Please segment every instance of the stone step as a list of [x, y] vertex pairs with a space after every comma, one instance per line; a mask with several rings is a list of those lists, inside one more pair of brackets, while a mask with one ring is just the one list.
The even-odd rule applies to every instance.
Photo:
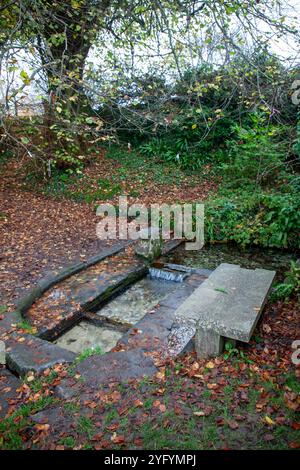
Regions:
[[13, 333], [7, 342], [6, 357], [7, 367], [20, 376], [24, 376], [31, 371], [40, 374], [46, 369], [51, 367], [59, 363], [72, 363], [75, 359], [77, 355], [72, 352], [59, 347], [56, 345], [28, 334], [20, 335]]
[[133, 379], [138, 379], [147, 376], [153, 376], [157, 371], [154, 361], [143, 349], [139, 348], [127, 351], [110, 352], [102, 356], [96, 355], [88, 358], [75, 366], [76, 374], [80, 375], [80, 380], [70, 377], [63, 379], [55, 391], [60, 398], [69, 399], [76, 396], [82, 397], [94, 390], [99, 391], [100, 387], [108, 387], [113, 382], [126, 382]]
[[[236, 265], [222, 263], [201, 286], [196, 289], [176, 311], [176, 326], [172, 340], [176, 342], [176, 336], [182, 349], [182, 342], [188, 342], [198, 329], [199, 333], [196, 337], [196, 343], [198, 343], [199, 354], [201, 355], [201, 348], [207, 347], [202, 342], [208, 342], [207, 332], [212, 332], [211, 339], [217, 349], [221, 349], [220, 337], [227, 338], [244, 342], [249, 342], [254, 329], [258, 321], [275, 275], [274, 271], [262, 269], [249, 270]], [[213, 352], [208, 348], [207, 353]]]

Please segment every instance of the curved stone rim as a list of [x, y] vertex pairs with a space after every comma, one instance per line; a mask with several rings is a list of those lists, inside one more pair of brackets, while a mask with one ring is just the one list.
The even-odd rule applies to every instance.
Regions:
[[98, 254], [91, 257], [86, 262], [78, 262], [62, 269], [55, 275], [49, 275], [44, 277], [38, 281], [37, 286], [30, 290], [28, 294], [19, 300], [16, 307], [15, 312], [24, 318], [26, 311], [48, 290], [55, 285], [74, 275], [107, 258], [125, 250], [126, 247], [133, 242], [126, 242], [128, 243], [116, 244], [115, 246], [103, 250]]

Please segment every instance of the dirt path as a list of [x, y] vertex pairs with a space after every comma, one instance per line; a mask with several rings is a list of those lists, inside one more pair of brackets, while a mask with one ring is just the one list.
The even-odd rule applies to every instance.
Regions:
[[80, 204], [72, 201], [47, 198], [42, 195], [23, 190], [15, 179], [16, 175], [10, 166], [10, 171], [3, 172], [0, 181], [0, 238], [1, 242], [0, 253], [0, 304], [11, 306], [16, 299], [34, 284], [36, 280], [47, 272], [59, 268], [76, 261], [82, 261], [101, 250], [105, 246], [113, 243], [99, 240], [96, 236], [96, 214], [92, 207], [87, 204]]

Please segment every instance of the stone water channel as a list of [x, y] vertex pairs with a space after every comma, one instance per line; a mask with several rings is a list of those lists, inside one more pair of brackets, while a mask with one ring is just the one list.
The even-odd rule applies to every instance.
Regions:
[[86, 349], [98, 348], [103, 352], [107, 352], [113, 348], [126, 331], [144, 317], [144, 315], [154, 307], [169, 294], [175, 290], [177, 285], [175, 281], [159, 279], [154, 279], [148, 274], [145, 278], [135, 283], [124, 292], [120, 294], [101, 308], [96, 310], [92, 320], [88, 321], [84, 320], [58, 338], [54, 343], [61, 347], [67, 349], [76, 353], [80, 353]]
[[263, 268], [277, 271], [277, 279], [281, 279], [288, 268], [292, 260], [297, 258], [295, 254], [276, 250], [262, 250], [254, 248], [242, 250], [233, 245], [207, 245], [201, 251], [186, 251], [183, 244], [171, 252], [150, 268], [150, 273], [142, 279], [136, 282], [101, 308], [95, 310], [90, 321], [83, 320], [53, 342], [61, 347], [79, 354], [86, 349], [97, 349], [105, 353], [114, 348], [125, 332], [131, 328], [164, 299], [177, 289], [178, 283], [183, 281], [188, 276], [188, 272], [178, 271], [178, 265], [183, 266], [213, 270], [222, 262], [233, 263], [250, 269]]
[[[178, 247], [171, 246], [171, 250], [154, 263], [151, 268], [135, 256], [129, 245], [125, 250], [115, 247], [98, 254], [87, 263], [72, 266], [72, 276], [69, 268], [49, 276], [53, 287], [44, 288], [49, 281], [42, 280], [25, 299], [21, 299], [15, 312], [8, 313], [0, 321], [0, 340], [5, 348], [6, 369], [2, 369], [0, 374], [15, 388], [21, 384], [20, 378], [32, 370], [37, 374], [58, 363], [72, 363], [80, 380], [75, 379], [73, 374], [63, 379], [57, 390], [58, 396], [65, 398], [80, 396], [83, 401], [101, 386], [107, 386], [111, 382], [120, 382], [153, 375], [160, 369], [155, 358], [167, 355], [176, 356], [188, 348], [194, 347], [194, 330], [179, 323], [176, 314], [178, 309], [221, 263], [232, 263], [248, 268], [263, 268], [277, 270], [277, 280], [282, 279], [292, 260], [296, 260], [300, 255], [274, 250], [249, 249], [244, 251], [232, 246], [219, 245], [205, 246], [201, 251], [191, 252], [185, 250], [183, 244]], [[94, 354], [79, 362], [74, 361], [81, 352], [98, 346], [104, 354]], [[26, 333], [20, 325], [21, 315], [35, 328], [35, 333]], [[2, 402], [0, 396], [0, 415], [6, 413], [5, 402], [8, 396], [4, 394]]]

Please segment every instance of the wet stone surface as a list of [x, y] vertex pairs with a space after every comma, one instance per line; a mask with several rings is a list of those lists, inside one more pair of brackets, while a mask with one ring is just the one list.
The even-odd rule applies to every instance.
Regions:
[[74, 361], [76, 357], [76, 355], [70, 351], [63, 349], [56, 345], [27, 334], [22, 335], [12, 334], [8, 343], [7, 354], [6, 358], [8, 368], [19, 375], [23, 376], [30, 371], [34, 371], [38, 374], [42, 372], [42, 371], [59, 363], [70, 363]]
[[176, 320], [179, 326], [185, 323], [190, 326], [195, 327], [199, 326], [203, 329], [209, 330], [210, 329], [222, 336], [229, 338], [247, 342], [250, 340], [253, 330], [260, 315], [274, 277], [276, 272], [262, 269], [251, 270], [242, 268], [236, 265], [222, 263], [199, 288], [196, 289], [180, 307], [176, 310]]
[[80, 380], [75, 378], [67, 378], [62, 380], [61, 385], [57, 387], [57, 394], [61, 397], [67, 399], [76, 396], [83, 396], [90, 393], [101, 386], [107, 386], [112, 382], [125, 382], [131, 379], [142, 378], [140, 377], [154, 375], [157, 371], [152, 358], [146, 354], [142, 349], [133, 349], [135, 350], [116, 352], [110, 352], [102, 356], [96, 355], [88, 358], [76, 366], [76, 373], [80, 376]]
[[43, 338], [50, 339], [49, 334], [52, 330], [55, 337], [56, 329], [60, 329], [60, 325], [65, 329], [72, 323], [72, 319], [78, 321], [80, 318], [79, 312], [92, 308], [94, 304], [105, 300], [111, 293], [141, 277], [146, 269], [142, 262], [133, 257], [132, 251], [129, 247], [126, 251], [111, 257], [65, 280], [45, 293], [42, 298], [35, 302], [26, 314], [26, 317], [31, 324], [37, 328]]
[[114, 330], [93, 325], [94, 324], [84, 321], [82, 321], [55, 341], [56, 344], [61, 347], [79, 354], [86, 349], [91, 349], [100, 348], [101, 352], [108, 352], [116, 345], [117, 341], [121, 338], [122, 334], [121, 332]]
[[150, 279], [148, 276], [137, 282], [123, 293], [96, 312], [100, 317], [105, 318], [114, 323], [119, 323], [131, 326], [140, 320], [151, 309], [165, 298], [178, 287], [178, 284], [169, 281]]

